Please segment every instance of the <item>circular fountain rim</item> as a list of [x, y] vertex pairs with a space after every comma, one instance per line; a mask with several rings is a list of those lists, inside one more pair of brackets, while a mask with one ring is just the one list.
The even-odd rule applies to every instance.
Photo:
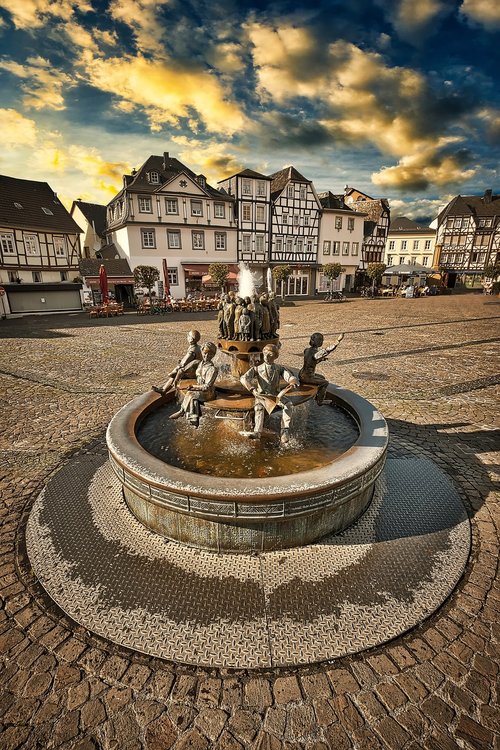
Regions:
[[136, 429], [140, 420], [161, 398], [151, 391], [138, 396], [119, 410], [109, 424], [106, 437], [109, 452], [118, 474], [126, 471], [151, 485], [179, 495], [195, 495], [212, 500], [237, 498], [240, 503], [254, 503], [321, 492], [343, 484], [365, 474], [370, 469], [378, 465], [382, 468], [388, 443], [388, 427], [383, 415], [369, 402], [358, 394], [330, 383], [327, 392], [335, 404], [347, 411], [357, 422], [359, 433], [358, 439], [350, 449], [322, 467], [292, 474], [261, 478], [229, 478], [190, 472], [167, 463], [149, 453], [139, 442], [136, 435]]

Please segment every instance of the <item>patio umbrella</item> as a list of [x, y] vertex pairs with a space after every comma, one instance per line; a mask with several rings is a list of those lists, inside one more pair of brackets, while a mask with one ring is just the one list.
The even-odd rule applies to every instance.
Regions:
[[167, 264], [167, 260], [164, 258], [162, 261], [162, 266], [164, 281], [164, 294], [165, 296], [170, 295], [170, 288], [169, 281]]
[[101, 263], [99, 271], [99, 284], [102, 296], [102, 302], [108, 302], [108, 282], [107, 273], [104, 265]]

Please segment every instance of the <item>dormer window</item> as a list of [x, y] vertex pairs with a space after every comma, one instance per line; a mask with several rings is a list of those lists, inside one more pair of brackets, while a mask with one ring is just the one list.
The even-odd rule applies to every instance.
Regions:
[[158, 172], [154, 171], [153, 171], [149, 173], [149, 182], [152, 184], [160, 184], [160, 176]]
[[21, 210], [23, 209], [23, 207], [21, 203], [15, 202], [14, 201], [14, 205], [16, 209]]
[[53, 211], [45, 207], [42, 207], [42, 211], [47, 215], [53, 215]]

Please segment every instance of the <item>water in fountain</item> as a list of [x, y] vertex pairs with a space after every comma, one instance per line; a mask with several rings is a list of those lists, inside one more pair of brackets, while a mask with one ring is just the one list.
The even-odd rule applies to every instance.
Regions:
[[267, 270], [267, 283], [268, 291], [271, 292], [273, 288], [272, 287], [272, 274], [270, 266]]
[[238, 282], [238, 295], [244, 298], [251, 297], [256, 291], [255, 282], [251, 271], [247, 263], [240, 261], [239, 265]]

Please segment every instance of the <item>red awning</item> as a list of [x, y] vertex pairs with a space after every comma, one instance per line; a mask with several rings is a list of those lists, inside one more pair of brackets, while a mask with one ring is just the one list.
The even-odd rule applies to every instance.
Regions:
[[[238, 274], [232, 271], [230, 271], [228, 275], [228, 280], [229, 282], [233, 282], [237, 280], [237, 278]], [[209, 284], [212, 280], [212, 276], [209, 274], [203, 275], [202, 280], [203, 284]]]
[[[181, 264], [186, 275], [200, 277], [208, 274], [209, 264], [192, 264], [194, 263], [187, 264], [181, 263]], [[237, 265], [233, 264], [228, 264], [229, 269], [230, 273], [234, 274], [234, 279], [238, 275], [239, 269]]]
[[[108, 275], [108, 284], [134, 284], [134, 276], [112, 276]], [[88, 285], [99, 284], [99, 276], [86, 276], [85, 280]]]

